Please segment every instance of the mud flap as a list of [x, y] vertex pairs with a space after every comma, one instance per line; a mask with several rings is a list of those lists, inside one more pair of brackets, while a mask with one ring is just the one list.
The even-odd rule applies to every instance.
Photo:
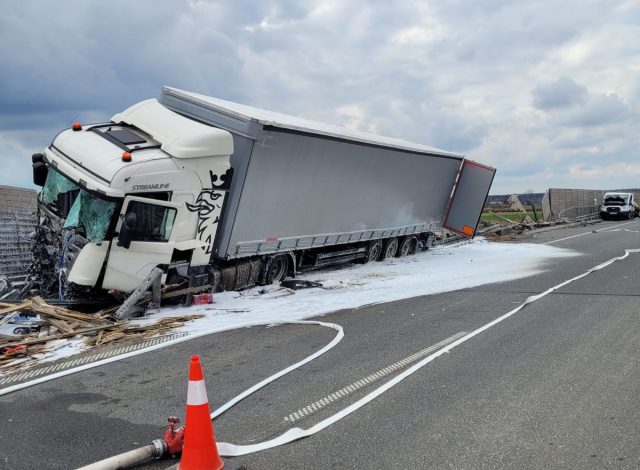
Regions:
[[473, 238], [495, 174], [496, 169], [466, 159], [462, 166], [444, 218], [443, 227], [466, 237]]

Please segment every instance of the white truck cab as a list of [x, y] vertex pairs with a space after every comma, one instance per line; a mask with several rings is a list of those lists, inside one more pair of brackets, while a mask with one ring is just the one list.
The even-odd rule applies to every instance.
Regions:
[[600, 208], [600, 215], [602, 219], [616, 218], [619, 219], [632, 219], [637, 215], [638, 209], [633, 193], [621, 192], [609, 192], [604, 195], [603, 203]]
[[41, 222], [52, 227], [51, 234], [61, 234], [62, 240], [47, 240], [52, 262], [57, 264], [58, 277], [66, 277], [62, 282], [91, 287], [99, 285], [106, 290], [131, 291], [157, 266], [203, 266], [209, 263], [216, 230], [216, 223], [199, 224], [201, 212], [206, 211], [212, 218], [219, 216], [230, 181], [230, 156], [233, 152], [233, 141], [230, 133], [181, 116], [163, 106], [154, 98], [137, 104], [114, 116], [109, 123], [82, 126], [76, 123], [73, 127], [58, 134], [45, 152], [34, 156], [34, 180], [39, 178], [43, 188], [40, 196]]

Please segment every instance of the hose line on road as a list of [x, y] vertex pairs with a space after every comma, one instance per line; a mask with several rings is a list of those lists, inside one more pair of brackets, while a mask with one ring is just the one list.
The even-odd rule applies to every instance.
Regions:
[[163, 452], [157, 453], [157, 447], [152, 444], [135, 449], [134, 449], [82, 467], [76, 470], [119, 470], [128, 468], [139, 464], [147, 460], [154, 458], [162, 458]]
[[[242, 400], [270, 383], [308, 363], [325, 353], [337, 345], [344, 338], [344, 333], [343, 328], [339, 325], [332, 323], [316, 321], [286, 321], [274, 324], [287, 324], [310, 325], [325, 327], [336, 330], [337, 332], [332, 341], [319, 350], [296, 363], [276, 373], [251, 387], [223, 405], [211, 414], [211, 419], [213, 419], [226, 411]], [[152, 458], [161, 458], [167, 451], [162, 449], [162, 441], [156, 439], [152, 444], [128, 451], [88, 465], [80, 468], [77, 470], [118, 470], [130, 467], [141, 463]], [[274, 325], [273, 321], [259, 325]]]
[[[458, 346], [510, 317], [532, 303], [575, 281], [583, 278], [594, 272], [601, 270], [618, 261], [625, 259], [632, 253], [639, 253], [640, 249], [626, 249], [623, 255], [615, 257], [592, 268], [581, 274], [554, 286], [539, 294], [528, 297], [524, 302], [515, 308], [481, 327], [433, 353], [360, 399], [337, 413], [319, 422], [308, 429], [297, 428], [291, 428], [278, 437], [260, 443], [248, 445], [239, 445], [221, 442], [217, 443], [218, 451], [221, 456], [228, 457], [245, 455], [276, 447], [313, 435], [337, 422], [373, 400], [419, 370], [427, 364]], [[286, 368], [251, 387], [223, 405], [211, 414], [212, 419], [217, 417], [248, 396], [272, 382], [318, 357], [336, 345], [344, 336], [342, 327], [336, 324], [314, 321], [284, 322], [285, 323], [318, 325], [335, 329], [339, 332], [330, 343], [320, 350], [295, 364]], [[125, 467], [117, 466], [105, 466], [104, 464], [114, 462], [128, 454], [133, 455], [137, 452], [142, 456], [148, 446], [101, 461], [82, 468], [82, 470], [114, 470]]]
[[[617, 261], [627, 258], [630, 253], [639, 253], [640, 249], [626, 249], [624, 255], [613, 258], [590, 269], [584, 273], [554, 286], [539, 294], [529, 297], [519, 306], [432, 354], [354, 403], [335, 414], [321, 421], [308, 429], [296, 428], [290, 429], [281, 435], [273, 439], [250, 445], [239, 445], [221, 442], [217, 443], [219, 454], [226, 457], [239, 456], [249, 454], [283, 445], [312, 435], [328, 427], [357, 410], [368, 403], [443, 354], [447, 353], [456, 347], [510, 317], [532, 303], [563, 287], [592, 273], [603, 269]], [[224, 405], [225, 410], [229, 408]], [[222, 414], [217, 412], [216, 416]], [[234, 402], [235, 398], [229, 402]]]
[[270, 383], [300, 367], [310, 362], [331, 349], [343, 339], [344, 333], [341, 326], [333, 323], [314, 321], [290, 321], [285, 324], [315, 325], [335, 329], [338, 333], [331, 342], [317, 352], [294, 364], [278, 372], [249, 388], [211, 413], [211, 420], [219, 416], [242, 400]]
[[[104, 365], [171, 346], [202, 337], [231, 330], [261, 326], [273, 326], [285, 324], [320, 324], [323, 322], [303, 321], [270, 321], [259, 321], [247, 323], [237, 327], [237, 325], [218, 328], [191, 334], [140, 349], [131, 351], [64, 370], [11, 386], [0, 389], [0, 396], [7, 395], [20, 390], [63, 377]], [[342, 330], [339, 325], [329, 324], [322, 324], [322, 326], [334, 325], [329, 328]], [[340, 339], [345, 335], [341, 332]]]

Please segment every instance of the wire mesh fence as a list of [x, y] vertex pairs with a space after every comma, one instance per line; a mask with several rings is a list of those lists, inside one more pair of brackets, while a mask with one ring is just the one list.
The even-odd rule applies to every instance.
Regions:
[[35, 230], [36, 222], [36, 191], [27, 189], [6, 187], [0, 186], [0, 276], [15, 277], [24, 276], [31, 262], [32, 244], [31, 234]]

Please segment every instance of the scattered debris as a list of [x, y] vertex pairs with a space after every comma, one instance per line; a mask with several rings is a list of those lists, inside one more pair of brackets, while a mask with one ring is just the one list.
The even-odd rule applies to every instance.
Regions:
[[4, 333], [0, 335], [0, 369], [5, 372], [24, 364], [24, 359], [58, 348], [60, 340], [71, 338], [83, 338], [86, 346], [93, 347], [116, 343], [143, 339], [162, 334], [187, 322], [201, 317], [201, 315], [190, 315], [162, 318], [158, 322], [143, 326], [111, 318], [114, 308], [102, 310], [91, 315], [59, 306], [50, 305], [40, 297], [36, 297], [14, 304], [0, 302], [0, 326]]
[[191, 300], [191, 304], [194, 305], [202, 305], [211, 304], [214, 302], [213, 298], [213, 294], [208, 294], [204, 293], [206, 294], [196, 294], [192, 295]]
[[323, 287], [321, 283], [313, 281], [297, 279], [289, 279], [281, 282], [279, 286], [294, 290]]
[[493, 214], [500, 220], [504, 219], [504, 223], [494, 223], [481, 221], [477, 233], [490, 239], [496, 241], [504, 241], [520, 239], [533, 235], [538, 232], [541, 232], [580, 225], [585, 226], [601, 222], [599, 216], [592, 216], [578, 217], [571, 219], [562, 219], [554, 221], [540, 222], [534, 222], [524, 219], [520, 222], [512, 221], [497, 214]]

